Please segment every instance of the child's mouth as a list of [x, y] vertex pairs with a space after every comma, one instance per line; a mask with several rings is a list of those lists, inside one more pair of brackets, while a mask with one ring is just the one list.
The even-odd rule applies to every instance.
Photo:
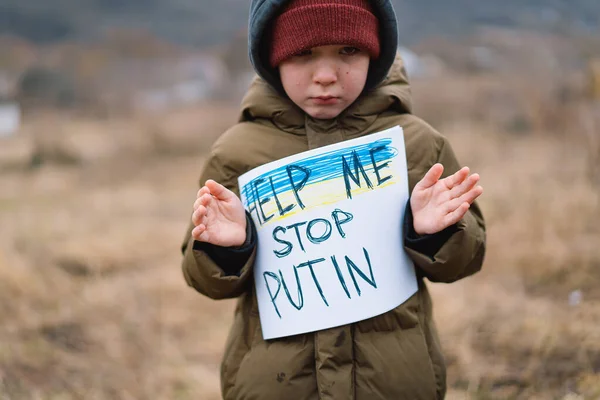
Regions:
[[338, 97], [330, 96], [319, 96], [317, 97], [312, 97], [311, 100], [318, 105], [331, 105], [336, 104], [340, 101]]

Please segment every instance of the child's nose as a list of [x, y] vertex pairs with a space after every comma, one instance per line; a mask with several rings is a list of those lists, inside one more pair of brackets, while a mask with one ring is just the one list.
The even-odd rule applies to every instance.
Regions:
[[337, 70], [335, 66], [328, 63], [323, 63], [318, 65], [314, 73], [313, 78], [314, 83], [325, 86], [333, 84], [337, 81]]

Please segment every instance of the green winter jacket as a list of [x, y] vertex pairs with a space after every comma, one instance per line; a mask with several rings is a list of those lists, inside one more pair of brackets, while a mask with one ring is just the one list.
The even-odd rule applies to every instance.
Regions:
[[[237, 275], [228, 275], [206, 252], [194, 249], [190, 225], [182, 246], [184, 256], [182, 267], [186, 282], [199, 292], [213, 299], [238, 298], [233, 323], [227, 340], [221, 368], [222, 395], [225, 400], [418, 400], [443, 399], [446, 388], [446, 372], [436, 328], [432, 318], [432, 302], [423, 278], [436, 282], [452, 282], [477, 272], [481, 267], [485, 250], [485, 225], [480, 209], [475, 202], [462, 220], [457, 223], [433, 254], [422, 249], [417, 240], [400, 243], [414, 262], [418, 278], [419, 291], [394, 310], [367, 320], [322, 331], [266, 341], [262, 337], [253, 279], [254, 252]], [[240, 175], [260, 165], [311, 149], [377, 132], [399, 125], [404, 131], [410, 190], [437, 161], [445, 166], [444, 177], [461, 169], [448, 140], [419, 118], [411, 114], [410, 90], [402, 63], [398, 57], [385, 81], [374, 90], [361, 96], [355, 103], [333, 121], [313, 120], [259, 77], [255, 80], [243, 101], [240, 121], [219, 138], [212, 148], [200, 180], [215, 179], [239, 195], [237, 179]]]

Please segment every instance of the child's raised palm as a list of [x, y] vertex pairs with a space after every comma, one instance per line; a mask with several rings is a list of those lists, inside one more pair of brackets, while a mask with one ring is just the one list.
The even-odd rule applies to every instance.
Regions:
[[202, 188], [198, 191], [197, 198], [194, 204], [194, 211], [192, 215], [192, 221], [195, 227], [192, 231], [192, 236], [195, 240], [206, 242], [223, 247], [240, 246], [246, 241], [246, 217], [244, 208], [240, 200], [234, 193], [218, 183], [212, 180], [208, 180]]
[[483, 188], [476, 185], [479, 180], [479, 174], [469, 175], [469, 168], [465, 167], [449, 177], [440, 179], [444, 169], [441, 164], [435, 164], [426, 174], [421, 181], [416, 184], [411, 195], [410, 203], [413, 215], [413, 223], [415, 232], [420, 235], [436, 233], [456, 223], [464, 216], [475, 199], [482, 194]]

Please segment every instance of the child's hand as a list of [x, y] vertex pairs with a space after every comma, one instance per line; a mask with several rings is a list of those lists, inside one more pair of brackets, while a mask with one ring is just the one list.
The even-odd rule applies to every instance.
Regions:
[[192, 231], [192, 236], [195, 240], [205, 242], [224, 247], [240, 246], [246, 241], [246, 217], [244, 208], [239, 198], [232, 192], [220, 184], [212, 180], [208, 180], [202, 188], [198, 191], [197, 198], [194, 204], [194, 211], [192, 215], [192, 221], [195, 227]]
[[454, 174], [441, 180], [440, 179], [444, 169], [442, 165], [438, 163], [431, 167], [422, 180], [415, 185], [411, 196], [410, 203], [413, 215], [413, 223], [415, 232], [420, 235], [437, 233], [461, 220], [475, 199], [482, 194], [483, 188], [476, 185], [480, 178], [478, 174], [469, 175], [469, 168], [465, 167]]

